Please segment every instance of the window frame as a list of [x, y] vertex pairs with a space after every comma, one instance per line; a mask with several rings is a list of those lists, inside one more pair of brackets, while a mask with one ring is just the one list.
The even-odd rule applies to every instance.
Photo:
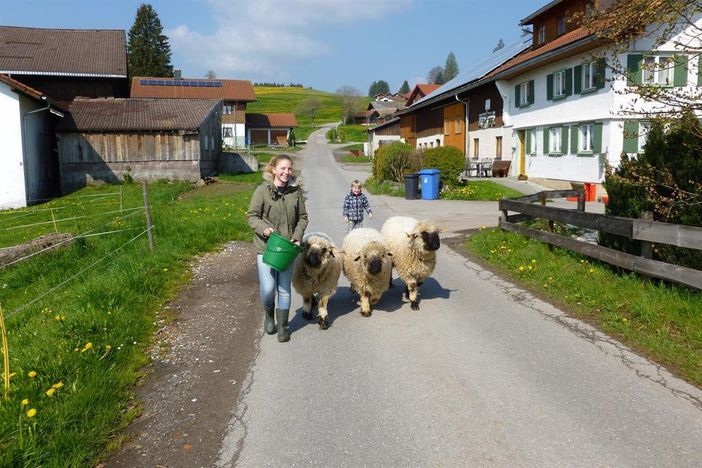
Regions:
[[519, 84], [520, 90], [520, 102], [518, 103], [518, 107], [525, 107], [529, 105], [530, 104], [529, 95], [529, 82], [528, 80]]
[[[549, 155], [563, 155], [562, 127], [548, 127], [549, 137], [548, 141], [549, 145], [548, 152]], [[557, 142], [558, 143], [557, 147], [553, 144]]]
[[458, 114], [455, 117], [454, 125], [455, 129], [455, 133], [458, 134], [462, 133], [462, 123], [463, 119], [462, 115]]
[[644, 151], [644, 146], [646, 145], [647, 139], [651, 129], [651, 125], [652, 125], [651, 121], [639, 121], [638, 125], [637, 146], [638, 144], [637, 154], [642, 154]]
[[480, 147], [479, 142], [479, 138], [474, 138], [473, 141], [473, 157], [474, 159], [478, 159], [480, 157], [479, 153]]
[[[675, 57], [671, 54], [647, 54], [643, 56], [641, 64], [641, 84], [648, 85], [666, 87], [673, 87], [675, 82]], [[661, 73], [667, 73], [668, 83], [661, 83]], [[665, 67], [661, 67], [661, 59], [665, 59], [668, 63]], [[653, 59], [653, 66], [649, 67], [646, 62], [650, 59]], [[647, 79], [649, 74], [652, 78], [651, 80]]]
[[565, 13], [557, 17], [557, 36], [560, 36], [566, 33], [567, 30], [566, 17]]
[[[563, 99], [567, 97], [566, 80], [566, 69], [562, 69], [553, 73], [553, 87], [552, 92], [553, 100]], [[557, 91], [559, 91], [559, 81], [558, 77], [560, 77], [561, 93], [557, 95]]]
[[[587, 123], [578, 125], [578, 154], [594, 154], [594, 123]], [[587, 132], [583, 131], [587, 128]]]
[[536, 142], [537, 134], [537, 130], [535, 129], [530, 129], [526, 132], [530, 132], [529, 143], [529, 148], [527, 148], [528, 154], [532, 155], [536, 155], [537, 153], [537, 140]]
[[546, 25], [542, 25], [537, 28], [537, 44], [540, 45], [544, 44], [546, 41]]
[[233, 138], [233, 128], [228, 126], [224, 126], [222, 132], [222, 137], [225, 138]]
[[496, 136], [495, 139], [495, 159], [502, 159], [503, 141], [503, 137], [501, 136]]
[[[597, 61], [592, 61], [582, 63], [582, 92], [587, 92], [595, 90], [597, 87]], [[588, 76], [590, 83], [588, 82]]]

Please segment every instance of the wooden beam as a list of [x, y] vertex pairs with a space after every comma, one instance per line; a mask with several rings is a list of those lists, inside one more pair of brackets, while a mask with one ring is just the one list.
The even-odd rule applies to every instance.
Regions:
[[674, 245], [680, 247], [702, 250], [702, 228], [698, 227], [673, 224], [635, 219], [633, 220], [632, 235], [632, 239], [664, 244]]

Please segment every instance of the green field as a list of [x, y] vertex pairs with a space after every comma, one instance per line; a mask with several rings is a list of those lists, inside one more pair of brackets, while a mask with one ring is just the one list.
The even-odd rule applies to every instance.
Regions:
[[337, 98], [334, 94], [306, 88], [294, 87], [253, 87], [258, 101], [247, 104], [247, 112], [275, 113], [290, 112], [296, 113], [299, 126], [312, 126], [312, 119], [299, 115], [297, 112], [299, 105], [308, 98], [315, 97], [320, 100], [322, 107], [315, 120], [314, 124], [319, 125], [325, 123], [336, 122], [341, 119], [341, 105]]

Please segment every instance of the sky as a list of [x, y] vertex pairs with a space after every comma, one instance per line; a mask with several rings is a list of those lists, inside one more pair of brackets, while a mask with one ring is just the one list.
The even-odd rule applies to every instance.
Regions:
[[[189, 0], [151, 0], [151, 4], [157, 12], [171, 47], [173, 67], [181, 69], [183, 78], [202, 78], [211, 69], [218, 78], [242, 79], [257, 82], [299, 83], [306, 87], [332, 92], [343, 86], [353, 86], [365, 95], [372, 81], [383, 80], [388, 82], [392, 91], [397, 91], [405, 79], [411, 85], [425, 82], [428, 71], [436, 65], [444, 66], [448, 52], [454, 52], [461, 72], [489, 57], [500, 38], [507, 44], [518, 41], [521, 33], [519, 21], [546, 4], [547, 0]], [[0, 25], [57, 28], [131, 29], [138, 6], [145, 0], [21, 0], [0, 0]]]

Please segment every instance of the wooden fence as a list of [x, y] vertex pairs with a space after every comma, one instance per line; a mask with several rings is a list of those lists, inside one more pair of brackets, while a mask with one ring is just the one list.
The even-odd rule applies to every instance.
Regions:
[[[645, 216], [640, 219], [625, 218], [585, 212], [585, 198], [582, 190], [562, 190], [558, 191], [546, 191], [514, 199], [504, 199], [499, 202], [499, 209], [503, 212], [498, 226], [506, 231], [516, 232], [552, 245], [567, 249], [640, 274], [645, 276], [674, 282], [702, 290], [702, 271], [658, 261], [652, 259], [652, 243], [675, 245], [673, 246], [702, 250], [702, 228], [698, 227], [670, 224], [652, 221], [650, 216]], [[576, 240], [552, 233], [555, 222], [593, 229], [642, 242], [641, 257], [598, 245]], [[571, 196], [578, 197], [577, 210], [546, 206], [546, 200]], [[541, 231], [518, 223], [535, 218], [549, 220], [549, 231]], [[509, 214], [510, 211], [518, 214]]]

